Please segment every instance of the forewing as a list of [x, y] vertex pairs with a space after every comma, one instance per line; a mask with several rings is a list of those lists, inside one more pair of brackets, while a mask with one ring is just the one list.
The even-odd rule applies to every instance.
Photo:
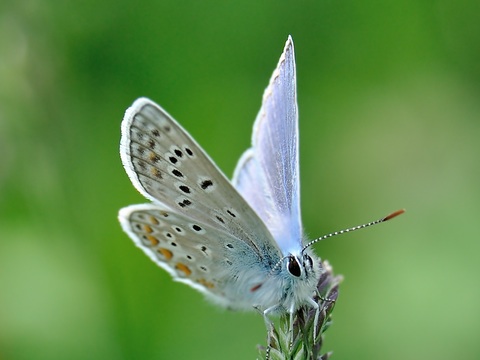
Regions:
[[299, 191], [298, 118], [298, 112], [296, 96], [296, 78], [293, 41], [289, 36], [285, 46], [284, 51], [265, 91], [263, 97], [262, 106], [255, 122], [251, 148], [243, 155], [236, 168], [233, 181], [234, 185], [259, 215], [267, 226], [282, 250], [284, 254], [301, 247], [302, 235], [302, 227], [300, 214]]
[[155, 203], [160, 204], [193, 221], [216, 229], [216, 233], [221, 233], [241, 240], [263, 259], [267, 257], [280, 258], [280, 251], [268, 230], [261, 220], [213, 162], [200, 147], [177, 122], [160, 107], [148, 99], [140, 98], [126, 112], [122, 125], [122, 136], [120, 150], [123, 164], [134, 186], [146, 197]]

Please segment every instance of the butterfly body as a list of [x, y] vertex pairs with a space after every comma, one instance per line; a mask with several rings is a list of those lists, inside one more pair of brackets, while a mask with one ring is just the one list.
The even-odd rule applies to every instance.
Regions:
[[123, 228], [140, 248], [156, 263], [170, 273], [175, 280], [185, 283], [200, 291], [216, 303], [232, 309], [261, 309], [265, 314], [287, 312], [292, 313], [302, 305], [318, 306], [312, 300], [322, 270], [320, 261], [309, 248], [304, 248], [299, 199], [298, 142], [298, 126], [295, 67], [292, 41], [289, 37], [277, 67], [264, 94], [262, 106], [255, 122], [251, 148], [244, 153], [237, 166], [232, 182], [228, 180], [193, 138], [162, 108], [147, 98], [138, 99], [126, 112], [122, 126], [122, 136], [120, 150], [123, 164], [134, 186], [153, 203], [128, 206], [120, 210], [119, 219]]

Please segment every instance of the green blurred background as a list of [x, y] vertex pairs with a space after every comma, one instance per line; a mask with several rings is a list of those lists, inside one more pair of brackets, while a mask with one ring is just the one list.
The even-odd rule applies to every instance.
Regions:
[[229, 177], [238, 159], [249, 144], [252, 125], [263, 93], [289, 33], [293, 36], [296, 48], [301, 141], [302, 209], [305, 229], [310, 238], [374, 219], [404, 206], [408, 213], [390, 223], [315, 245], [317, 253], [345, 277], [324, 348], [334, 351], [334, 359], [480, 359], [479, 215], [480, 187], [480, 3], [475, 0], [447, 1], [217, 1], [29, 1], [1, 2], [0, 7], [0, 359], [255, 359], [256, 344], [266, 342], [263, 320], [257, 313], [229, 313], [206, 302], [200, 294], [172, 279], [135, 248], [116, 220], [118, 208], [145, 201], [133, 188], [122, 167], [118, 152], [120, 124], [125, 109], [139, 96], [148, 96], [159, 103], [187, 128]]

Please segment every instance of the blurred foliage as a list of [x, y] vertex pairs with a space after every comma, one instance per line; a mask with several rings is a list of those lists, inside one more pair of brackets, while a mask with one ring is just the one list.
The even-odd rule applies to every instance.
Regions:
[[139, 96], [147, 96], [163, 105], [198, 141], [229, 176], [240, 154], [249, 146], [251, 129], [261, 98], [288, 34], [293, 36], [296, 47], [301, 140], [302, 205], [305, 230], [312, 237], [374, 219], [400, 207], [408, 208], [407, 214], [387, 224], [316, 245], [316, 252], [333, 265], [335, 272], [346, 276], [323, 349], [334, 351], [333, 359], [476, 359], [480, 357], [479, 286], [479, 255], [480, 147], [480, 2], [472, 0], [438, 1], [232, 1], [66, 1], [5, 0], [0, 5], [0, 359], [255, 359], [256, 344], [265, 342], [264, 320], [256, 313], [235, 313], [217, 309], [188, 287], [174, 282], [134, 247], [115, 219], [120, 207], [146, 201], [133, 189], [121, 165], [118, 153], [120, 123], [125, 109]]

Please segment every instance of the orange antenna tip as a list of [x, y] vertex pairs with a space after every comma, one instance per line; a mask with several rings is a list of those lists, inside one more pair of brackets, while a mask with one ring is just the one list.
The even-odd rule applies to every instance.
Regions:
[[402, 209], [398, 210], [386, 216], [383, 220], [383, 221], [387, 221], [400, 215], [404, 213], [405, 211], [405, 209]]

